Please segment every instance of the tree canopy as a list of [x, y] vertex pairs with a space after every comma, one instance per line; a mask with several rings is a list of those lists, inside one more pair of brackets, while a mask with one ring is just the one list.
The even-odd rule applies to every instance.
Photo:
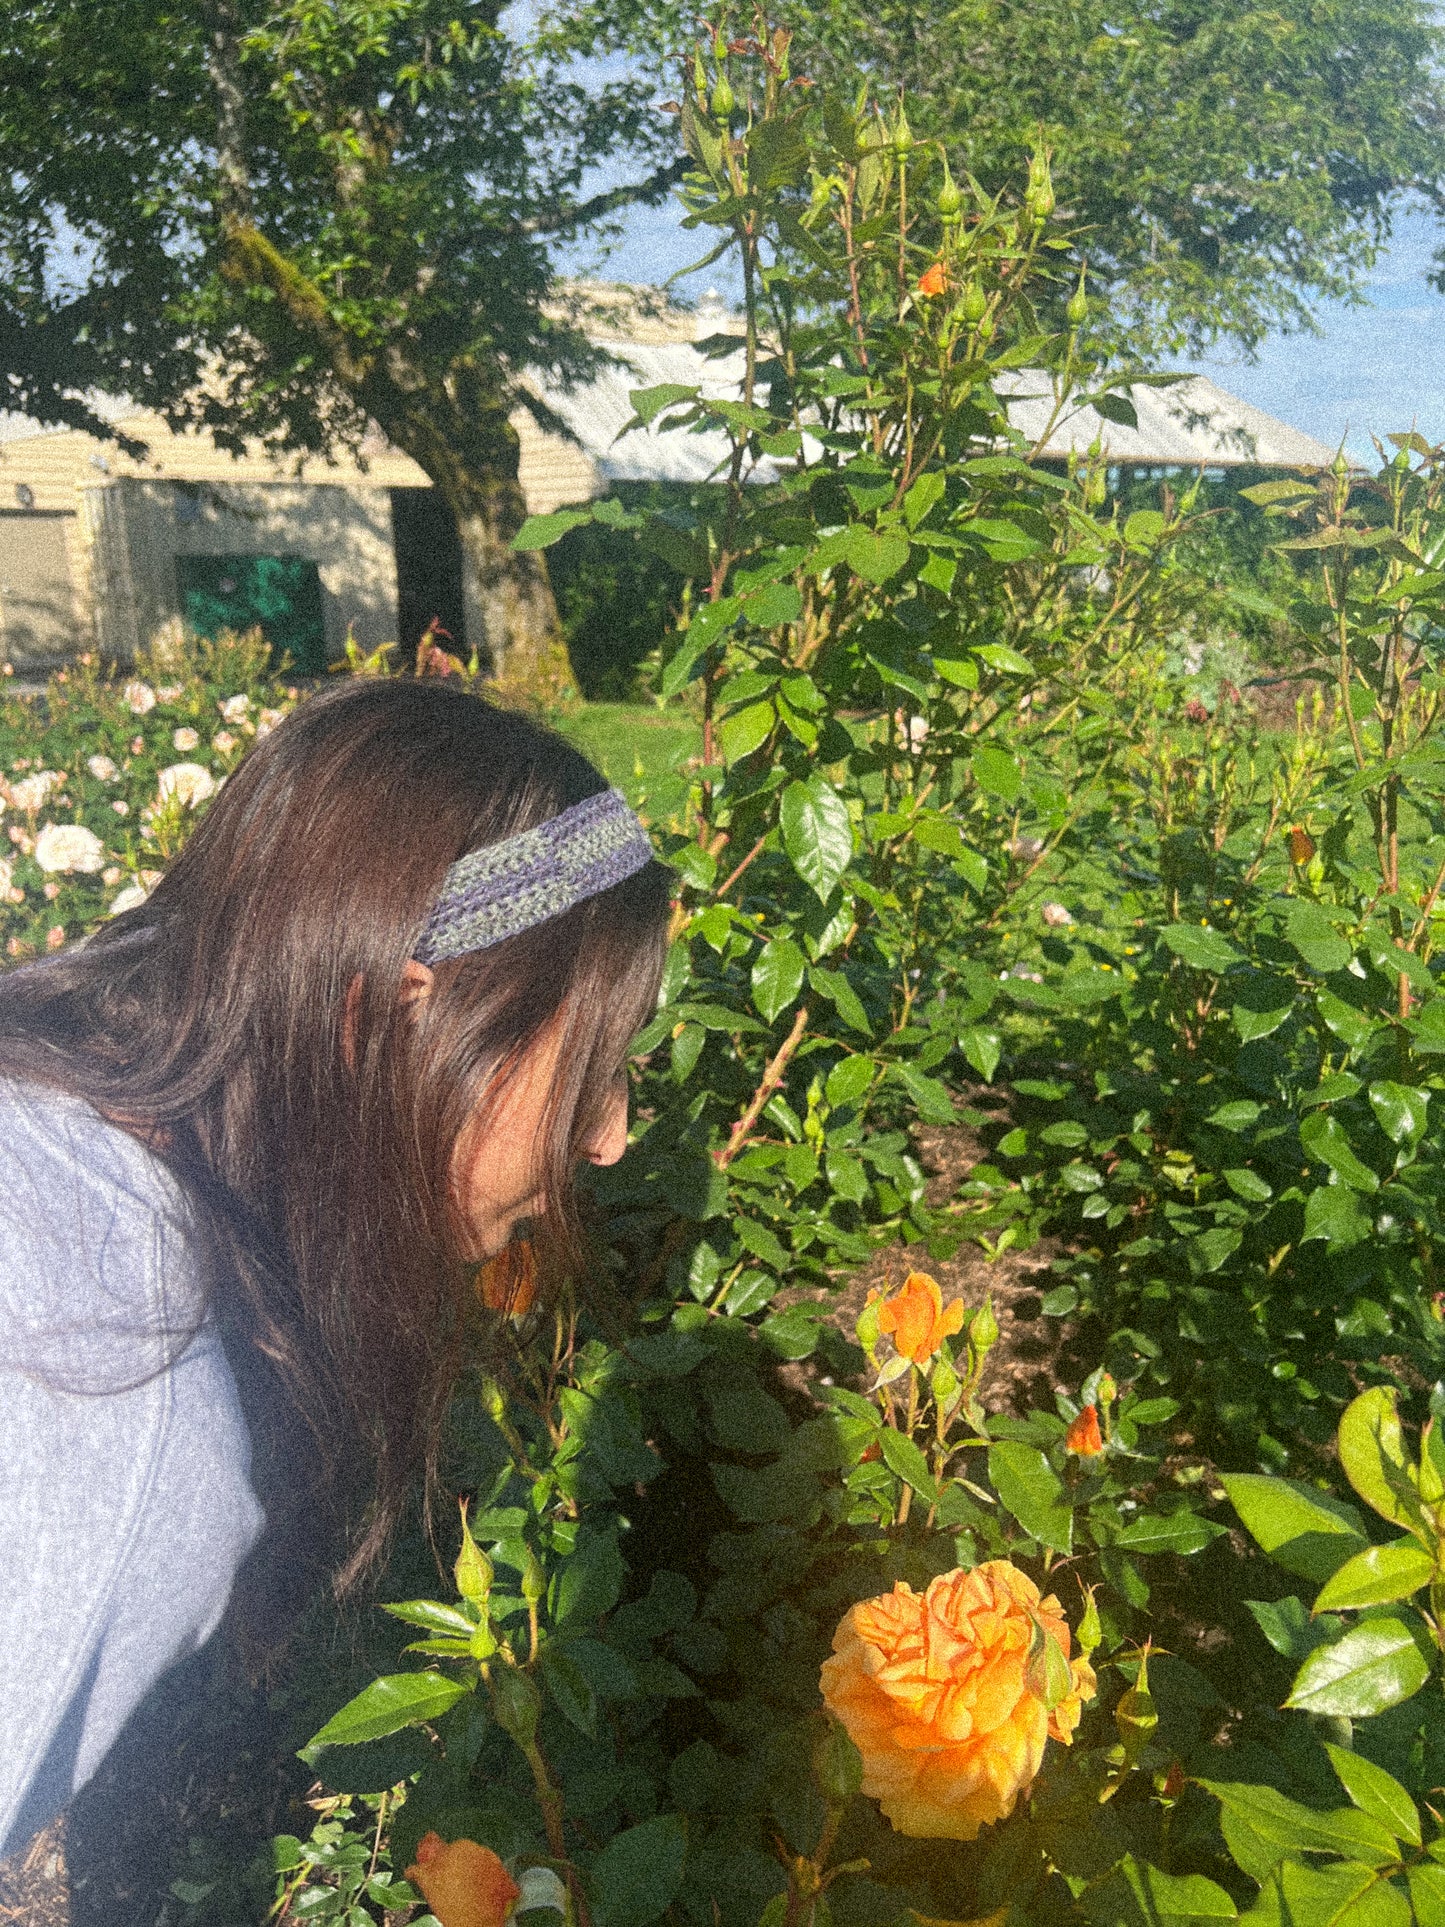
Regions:
[[[161, 0], [5, 0], [0, 9], [0, 326], [12, 403], [50, 420], [89, 422], [82, 389], [100, 385], [160, 409], [173, 423], [205, 425], [225, 445], [258, 437], [277, 450], [320, 451], [359, 438], [372, 420], [431, 477], [453, 508], [481, 595], [488, 643], [497, 659], [556, 632], [545, 574], [534, 557], [512, 558], [507, 543], [522, 517], [512, 413], [521, 404], [546, 415], [524, 384], [528, 368], [566, 379], [593, 366], [595, 351], [554, 301], [549, 247], [633, 198], [662, 195], [673, 177], [646, 83], [634, 77], [590, 85], [501, 24], [497, 0]], [[624, 185], [591, 197], [583, 191], [600, 161], [622, 162]]]
[[[1106, 294], [1109, 340], [1125, 353], [1162, 356], [1229, 338], [1252, 348], [1270, 329], [1305, 327], [1318, 299], [1350, 295], [1388, 236], [1392, 213], [1410, 192], [1445, 206], [1445, 95], [1440, 78], [1442, 32], [1419, 0], [1050, 0], [785, 0], [773, 11], [795, 30], [794, 70], [834, 83], [868, 76], [884, 105], [901, 88], [915, 133], [935, 136], [994, 193], [1023, 179], [1031, 150], [1049, 148], [1058, 199], [1098, 293]], [[692, 11], [673, 0], [595, 0], [579, 36], [607, 33], [645, 60], [687, 47], [695, 30]]]

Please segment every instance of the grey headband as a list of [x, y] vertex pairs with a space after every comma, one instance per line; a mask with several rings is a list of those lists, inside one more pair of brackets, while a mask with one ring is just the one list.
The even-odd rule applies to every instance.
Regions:
[[609, 789], [570, 807], [540, 825], [462, 857], [449, 868], [413, 952], [415, 960], [427, 965], [485, 948], [549, 920], [641, 870], [655, 854], [644, 827], [617, 789]]

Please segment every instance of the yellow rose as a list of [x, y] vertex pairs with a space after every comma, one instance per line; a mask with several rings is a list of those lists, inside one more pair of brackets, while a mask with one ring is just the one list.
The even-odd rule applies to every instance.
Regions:
[[914, 1837], [975, 1838], [980, 1827], [1006, 1817], [1039, 1771], [1047, 1738], [1068, 1743], [1096, 1683], [1087, 1659], [1069, 1664], [1070, 1689], [1051, 1712], [1035, 1688], [1043, 1669], [1029, 1662], [1042, 1634], [1053, 1638], [1067, 1663], [1072, 1639], [1058, 1602], [1007, 1561], [997, 1560], [937, 1577], [920, 1596], [902, 1581], [890, 1593], [854, 1606], [840, 1623], [821, 1677], [823, 1699], [858, 1748], [864, 1763], [863, 1792], [876, 1799], [895, 1830]]

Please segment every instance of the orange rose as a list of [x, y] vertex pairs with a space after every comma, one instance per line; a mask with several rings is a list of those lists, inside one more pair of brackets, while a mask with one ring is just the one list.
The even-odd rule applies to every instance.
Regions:
[[1296, 865], [1301, 866], [1309, 863], [1315, 855], [1316, 846], [1309, 834], [1302, 826], [1297, 825], [1290, 828], [1285, 837], [1291, 861]]
[[1094, 1456], [1102, 1453], [1104, 1446], [1096, 1406], [1088, 1403], [1068, 1428], [1064, 1441], [1066, 1450], [1080, 1456]]
[[881, 1302], [878, 1318], [879, 1331], [892, 1334], [898, 1353], [920, 1364], [934, 1354], [946, 1338], [961, 1331], [964, 1315], [962, 1299], [954, 1299], [945, 1310], [937, 1281], [927, 1274], [910, 1272], [898, 1292]]
[[488, 1309], [521, 1318], [530, 1310], [536, 1296], [536, 1261], [533, 1246], [527, 1241], [517, 1239], [482, 1267], [476, 1285], [483, 1302]]
[[415, 1863], [404, 1870], [406, 1879], [419, 1888], [442, 1927], [504, 1927], [521, 1892], [494, 1851], [465, 1837], [450, 1844], [429, 1830], [418, 1843]]
[[947, 272], [942, 262], [935, 262], [921, 276], [918, 283], [918, 292], [924, 296], [936, 296], [945, 293], [947, 288]]
[[[1069, 1743], [1084, 1701], [1095, 1693], [1095, 1676], [1086, 1658], [1068, 1662], [1072, 1635], [1057, 1601], [1006, 1560], [936, 1577], [920, 1597], [903, 1581], [890, 1593], [854, 1606], [840, 1623], [820, 1678], [824, 1700], [864, 1757], [863, 1791], [877, 1800], [895, 1829], [910, 1836], [974, 1839], [980, 1827], [1006, 1817], [1038, 1773], [1047, 1738]], [[1041, 1634], [1054, 1639], [1068, 1669], [1070, 1689], [1051, 1712], [1031, 1684], [1041, 1670], [1029, 1660]]]

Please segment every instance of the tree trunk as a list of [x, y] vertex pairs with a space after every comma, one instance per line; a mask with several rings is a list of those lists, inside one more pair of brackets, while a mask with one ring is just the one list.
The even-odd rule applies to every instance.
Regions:
[[482, 635], [469, 635], [468, 642], [488, 663], [493, 677], [517, 683], [545, 672], [563, 646], [561, 627], [543, 555], [536, 551], [514, 552], [509, 545], [528, 514], [518, 477], [519, 441], [503, 400], [473, 392], [448, 398], [447, 421], [437, 422], [434, 395], [414, 393], [396, 398], [402, 405], [370, 410], [385, 434], [425, 471], [455, 516], [467, 574], [467, 614], [478, 617]]

